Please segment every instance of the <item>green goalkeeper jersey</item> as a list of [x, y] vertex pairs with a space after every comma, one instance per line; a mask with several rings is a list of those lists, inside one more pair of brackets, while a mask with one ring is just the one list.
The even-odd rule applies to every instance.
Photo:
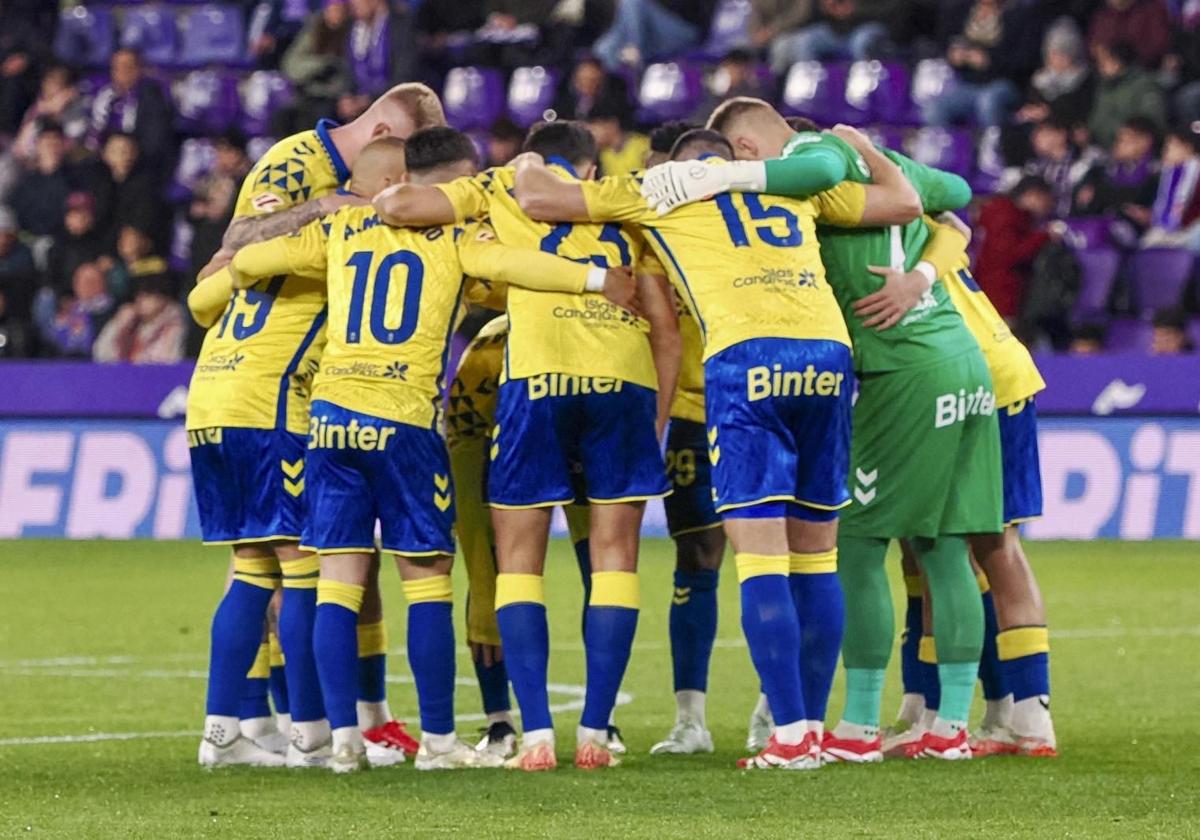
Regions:
[[[897, 325], [883, 331], [864, 327], [852, 308], [856, 301], [880, 289], [884, 279], [868, 270], [869, 266], [886, 266], [910, 271], [919, 261], [931, 232], [922, 218], [905, 225], [882, 228], [840, 228], [819, 224], [818, 235], [827, 276], [842, 311], [852, 340], [857, 372], [882, 372], [925, 365], [979, 347], [940, 283], [936, 283]], [[768, 162], [768, 191], [787, 194], [785, 167], [810, 157], [828, 160], [832, 151], [844, 156], [845, 180], [860, 184], [870, 182], [870, 172], [861, 156], [846, 143], [830, 134], [800, 132], [784, 147], [784, 158]], [[884, 150], [915, 187], [928, 213], [959, 209], [970, 200], [970, 190], [962, 178], [915, 162], [900, 154]], [[835, 187], [812, 197], [830, 210], [862, 193]]]

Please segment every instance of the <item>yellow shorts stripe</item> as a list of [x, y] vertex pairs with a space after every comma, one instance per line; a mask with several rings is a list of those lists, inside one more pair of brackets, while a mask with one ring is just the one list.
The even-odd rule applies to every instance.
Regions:
[[935, 640], [934, 636], [922, 636], [919, 641], [918, 652], [918, 657], [919, 661], [929, 664], [937, 664], [937, 658]]
[[773, 556], [744, 553], [736, 553], [735, 560], [739, 583], [754, 577], [769, 575], [780, 575], [785, 576], [789, 575], [790, 559], [788, 555]]
[[499, 573], [496, 580], [496, 598], [495, 605], [497, 610], [511, 604], [520, 603], [545, 604], [544, 587], [544, 580], [541, 575], [517, 573]]
[[385, 623], [381, 620], [370, 624], [361, 624], [357, 625], [358, 654], [360, 658], [386, 654], [388, 638]]
[[453, 598], [451, 577], [447, 574], [430, 577], [403, 581], [402, 585], [406, 599], [411, 604], [433, 602], [452, 602]]
[[906, 596], [910, 598], [918, 598], [923, 596], [922, 578], [918, 575], [912, 576], [906, 574], [904, 581]]
[[317, 591], [317, 604], [336, 604], [352, 611], [357, 614], [361, 609], [365, 590], [364, 586], [326, 579], [322, 579], [318, 582]]
[[640, 606], [639, 578], [637, 572], [617, 571], [592, 572], [592, 586], [589, 599], [589, 605], [599, 607], [620, 607], [637, 610]]
[[270, 660], [269, 643], [263, 642], [258, 648], [255, 659], [246, 675], [248, 679], [265, 679], [270, 677]]
[[1028, 656], [1049, 652], [1049, 638], [1048, 629], [1044, 626], [1014, 627], [997, 633], [997, 649], [999, 659], [1003, 661], [1013, 660]]
[[835, 548], [824, 552], [810, 553], [791, 553], [789, 557], [789, 574], [821, 574], [836, 573], [838, 552]]
[[285, 664], [285, 660], [281, 645], [277, 635], [273, 632], [268, 634], [269, 658], [269, 664], [271, 668], [281, 667]]

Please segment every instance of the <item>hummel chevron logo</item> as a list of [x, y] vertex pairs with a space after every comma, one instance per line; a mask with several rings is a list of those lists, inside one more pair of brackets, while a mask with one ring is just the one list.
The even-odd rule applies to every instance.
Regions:
[[305, 485], [305, 481], [303, 477], [299, 478], [298, 480], [294, 481], [285, 477], [283, 481], [283, 486], [286, 492], [294, 497], [299, 497], [303, 492]]
[[298, 478], [304, 467], [304, 459], [298, 459], [294, 462], [288, 462], [285, 460], [281, 460], [281, 469], [288, 478], [294, 479]]
[[689, 602], [691, 589], [690, 587], [684, 588], [677, 588], [674, 589], [673, 604], [681, 606]]
[[451, 496], [449, 492], [449, 476], [445, 474], [440, 474], [434, 473], [433, 477], [436, 489], [433, 495], [433, 500], [436, 507], [442, 512], [446, 512], [450, 506], [451, 502]]
[[708, 432], [708, 441], [710, 446], [715, 445], [717, 440], [718, 434], [718, 427], [711, 427]]
[[434, 473], [433, 478], [435, 486], [439, 492], [444, 493], [448, 490], [449, 484], [449, 476], [447, 475]]
[[878, 489], [873, 486], [878, 477], [878, 469], [874, 469], [869, 471], [865, 471], [861, 468], [856, 468], [855, 477], [859, 483], [853, 488], [853, 495], [858, 502], [863, 505], [869, 505], [876, 497]]

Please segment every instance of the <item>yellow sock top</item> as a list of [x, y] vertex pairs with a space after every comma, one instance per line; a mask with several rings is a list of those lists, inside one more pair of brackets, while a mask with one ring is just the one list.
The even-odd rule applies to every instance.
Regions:
[[904, 581], [905, 589], [907, 597], [912, 598], [922, 597], [923, 593], [922, 580], [920, 575], [904, 575]]
[[361, 610], [365, 589], [360, 585], [325, 579], [321, 579], [318, 583], [317, 590], [317, 604], [335, 604], [346, 608], [357, 614]]
[[423, 578], [403, 581], [403, 589], [409, 604], [432, 602], [452, 602], [453, 598], [451, 576], [446, 574]]
[[496, 596], [495, 605], [497, 609], [516, 603], [530, 603], [545, 604], [544, 585], [544, 580], [541, 575], [522, 573], [499, 573], [496, 580]]
[[788, 555], [765, 555], [746, 553], [735, 553], [735, 561], [739, 584], [751, 578], [768, 575], [789, 575], [790, 559]]
[[233, 564], [234, 570], [233, 579], [254, 586], [266, 589], [275, 589], [279, 581], [279, 562], [273, 557], [235, 557]]
[[838, 550], [834, 548], [827, 551], [811, 553], [791, 553], [789, 557], [789, 574], [822, 574], [835, 573], [837, 569]]
[[981, 595], [990, 591], [990, 583], [985, 573], [981, 570], [976, 572], [976, 580]]
[[592, 572], [592, 586], [589, 599], [589, 606], [598, 606], [620, 607], [637, 610], [640, 606], [639, 578], [636, 572], [618, 571]]
[[368, 624], [361, 624], [357, 625], [358, 654], [360, 658], [386, 654], [388, 641], [385, 622], [381, 621]]
[[276, 633], [272, 632], [268, 636], [269, 658], [269, 664], [271, 668], [282, 667], [285, 663], [284, 656], [280, 642]]
[[999, 659], [1005, 661], [1013, 660], [1042, 653], [1048, 653], [1050, 649], [1048, 629], [1044, 626], [1024, 626], [1011, 628], [1001, 631], [997, 635], [997, 650]]
[[247, 679], [262, 679], [269, 678], [270, 674], [270, 663], [269, 644], [264, 641], [258, 648], [255, 659], [247, 674]]
[[934, 636], [922, 636], [919, 641], [918, 650], [918, 657], [919, 661], [929, 664], [937, 664], [937, 658], [935, 640]]

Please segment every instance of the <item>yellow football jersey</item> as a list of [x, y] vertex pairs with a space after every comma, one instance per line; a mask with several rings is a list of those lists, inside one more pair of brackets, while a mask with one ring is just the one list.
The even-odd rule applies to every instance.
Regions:
[[968, 261], [965, 255], [957, 267], [940, 278], [951, 300], [980, 346], [992, 376], [997, 407], [1003, 407], [1027, 399], [1044, 389], [1046, 385], [1027, 348], [1013, 333], [971, 275]]
[[483, 326], [465, 350], [450, 388], [446, 424], [447, 443], [452, 452], [459, 446], [468, 442], [487, 442], [493, 423], [505, 348], [508, 335], [507, 316], [500, 315]]
[[372, 207], [344, 207], [320, 222], [309, 224], [296, 234], [241, 249], [231, 264], [237, 276], [276, 272], [323, 280], [328, 283], [329, 315], [326, 347], [313, 385], [312, 396], [372, 416], [423, 427], [438, 427], [440, 397], [450, 336], [457, 319], [465, 275], [494, 277], [506, 283], [523, 282], [543, 288], [583, 290], [588, 268], [543, 254], [502, 246], [488, 227], [476, 224], [468, 234], [456, 226], [436, 226], [423, 229], [394, 228], [383, 223]]
[[[636, 178], [620, 177], [582, 184], [590, 217], [639, 225], [698, 323], [704, 344], [704, 359], [742, 341], [767, 337], [831, 340], [850, 345], [850, 339], [839, 308], [827, 282], [815, 231], [818, 208], [812, 201], [747, 194], [726, 193], [709, 200], [681, 207], [662, 217], [646, 206]], [[851, 225], [859, 220], [822, 217], [822, 221]]]
[[[310, 389], [324, 344], [326, 294], [323, 280], [282, 275], [264, 275], [250, 288], [235, 290], [220, 318], [206, 334], [188, 391], [187, 429], [218, 427], [283, 428], [298, 434], [307, 432]], [[330, 123], [322, 121], [315, 130], [302, 132], [278, 142], [266, 152], [244, 180], [235, 207], [235, 218], [272, 213], [333, 192], [350, 174], [328, 135]]]
[[[505, 363], [505, 378], [520, 379], [548, 373], [614, 378], [656, 390], [657, 378], [647, 336], [649, 324], [598, 296], [536, 294], [520, 288], [509, 288], [507, 303], [510, 333]], [[603, 267], [636, 265], [641, 255], [641, 238], [629, 235], [616, 224], [541, 223], [530, 219], [519, 207], [513, 194], [513, 169], [505, 167], [489, 170], [439, 186], [453, 204], [458, 220], [488, 216], [502, 243], [559, 255], [575, 262]], [[555, 167], [563, 177], [575, 178], [565, 167]]]

